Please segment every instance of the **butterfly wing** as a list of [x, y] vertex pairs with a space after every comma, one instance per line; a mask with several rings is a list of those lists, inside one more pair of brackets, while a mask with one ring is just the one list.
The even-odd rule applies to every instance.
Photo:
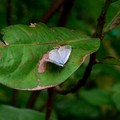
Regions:
[[52, 50], [49, 52], [49, 57], [48, 61], [60, 66], [62, 66], [60, 63], [59, 65], [60, 61], [60, 55], [58, 51], [59, 48], [56, 48]]
[[49, 59], [46, 61], [48, 61], [55, 64], [60, 66], [64, 66], [64, 65], [67, 61], [71, 53], [71, 49], [72, 51], [71, 46], [67, 45], [65, 46], [61, 46], [50, 51], [49, 54]]
[[67, 61], [71, 53], [72, 48], [70, 47], [72, 46], [67, 45], [65, 46], [60, 47], [58, 51], [60, 56], [60, 63], [64, 65]]

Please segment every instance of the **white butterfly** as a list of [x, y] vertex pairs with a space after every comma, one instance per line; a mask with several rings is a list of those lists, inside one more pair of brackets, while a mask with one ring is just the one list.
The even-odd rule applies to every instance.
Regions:
[[69, 58], [70, 54], [71, 54], [72, 48], [70, 45], [67, 45], [63, 46], [57, 47], [50, 51], [49, 54], [49, 58], [46, 60], [48, 61], [55, 64], [63, 67]]

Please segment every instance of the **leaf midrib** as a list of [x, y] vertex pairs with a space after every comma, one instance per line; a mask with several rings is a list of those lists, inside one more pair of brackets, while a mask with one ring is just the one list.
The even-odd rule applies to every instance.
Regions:
[[[40, 43], [26, 44], [11, 44], [6, 46], [40, 46], [44, 45], [57, 44], [65, 44], [79, 42], [84, 42], [85, 40], [85, 42], [89, 40], [93, 41], [93, 39], [91, 38], [85, 38], [78, 40], [74, 40], [60, 41], [48, 42]], [[4, 47], [2, 46], [0, 46], [0, 47]], [[94, 40], [95, 42], [95, 39]]]

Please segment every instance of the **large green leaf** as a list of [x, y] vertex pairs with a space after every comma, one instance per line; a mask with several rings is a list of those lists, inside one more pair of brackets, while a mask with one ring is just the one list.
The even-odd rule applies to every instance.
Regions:
[[[2, 30], [3, 35], [3, 40], [4, 40], [10, 45], [6, 46], [0, 46], [0, 82], [5, 85], [9, 86], [13, 88], [19, 89], [34, 90], [38, 90], [54, 86], [59, 84], [66, 80], [69, 76], [77, 70], [83, 62], [86, 56], [98, 50], [100, 43], [99, 39], [91, 38], [78, 32], [64, 28], [49, 28], [45, 25], [41, 23], [35, 26], [32, 27], [24, 25], [16, 25], [10, 26]], [[63, 68], [56, 65], [49, 63], [47, 63], [47, 68], [45, 72], [40, 74], [39, 72], [38, 74], [38, 67], [39, 61], [46, 52], [53, 49], [53, 47], [59, 46], [60, 45], [70, 45], [72, 48], [72, 52], [68, 61]]]
[[[20, 109], [9, 106], [4, 105], [0, 105], [0, 117], [1, 115], [0, 120], [9, 120], [7, 119], [12, 120], [28, 120], [26, 119], [31, 120], [45, 120], [45, 114], [32, 110], [28, 109]], [[52, 118], [51, 120], [53, 120]]]

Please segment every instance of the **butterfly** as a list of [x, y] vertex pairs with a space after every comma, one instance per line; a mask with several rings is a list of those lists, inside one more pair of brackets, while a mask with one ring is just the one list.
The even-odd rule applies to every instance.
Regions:
[[62, 66], [63, 67], [69, 58], [72, 50], [72, 47], [69, 45], [63, 45], [65, 46], [60, 46], [53, 49], [54, 50], [49, 51], [49, 56], [47, 60], [47, 61], [55, 64], [59, 66]]

